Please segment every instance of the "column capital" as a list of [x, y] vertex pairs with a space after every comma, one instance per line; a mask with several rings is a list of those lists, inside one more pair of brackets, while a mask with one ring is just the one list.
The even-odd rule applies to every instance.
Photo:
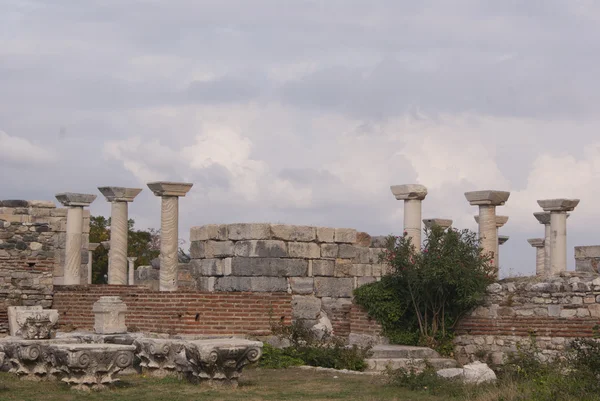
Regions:
[[132, 263], [136, 261], [139, 258], [135, 257], [127, 257], [127, 260]]
[[545, 246], [545, 240], [542, 238], [532, 238], [534, 239], [529, 239], [527, 240], [529, 244], [533, 247], [537, 248], [541, 248]]
[[[496, 215], [496, 221], [495, 219], [496, 227], [499, 228], [500, 228], [506, 224], [509, 219], [509, 217], [507, 216], [502, 216]], [[479, 224], [479, 216], [475, 214], [474, 218], [477, 224], [478, 222]]]
[[98, 187], [98, 189], [105, 197], [108, 202], [133, 202], [134, 198], [143, 190], [139, 188], [113, 187]]
[[547, 225], [550, 224], [550, 212], [537, 212], [533, 213], [534, 216], [538, 221], [541, 224]]
[[430, 229], [435, 225], [439, 226], [443, 229], [447, 229], [448, 228], [452, 225], [453, 221], [453, 220], [449, 219], [435, 218], [430, 218], [428, 219], [424, 219], [422, 220], [426, 228]]
[[465, 195], [466, 198], [469, 203], [474, 206], [486, 205], [491, 206], [499, 206], [504, 205], [510, 196], [510, 192], [505, 191], [489, 190], [482, 190], [480, 191], [476, 191], [466, 192]]
[[88, 248], [89, 251], [94, 251], [102, 244], [98, 243], [89, 243]]
[[102, 245], [104, 249], [109, 250], [110, 250], [110, 241], [105, 241], [101, 242], [101, 244]]
[[563, 198], [559, 199], [553, 199], [539, 200], [537, 201], [539, 205], [544, 211], [549, 212], [562, 212], [573, 211], [580, 201], [579, 199], [568, 199]]
[[87, 207], [95, 200], [97, 196], [93, 194], [73, 193], [68, 192], [66, 193], [60, 193], [55, 195], [56, 199], [65, 206], [78, 207]]
[[499, 235], [498, 238], [498, 244], [501, 245], [502, 245], [508, 241], [510, 237], [508, 236], [503, 235]]
[[424, 200], [427, 195], [427, 189], [425, 186], [417, 184], [407, 184], [403, 185], [395, 185], [390, 187], [391, 191], [397, 200]]
[[169, 182], [164, 181], [160, 182], [151, 182], [146, 184], [156, 196], [169, 196], [184, 197], [189, 191], [192, 187], [194, 183], [185, 183]]

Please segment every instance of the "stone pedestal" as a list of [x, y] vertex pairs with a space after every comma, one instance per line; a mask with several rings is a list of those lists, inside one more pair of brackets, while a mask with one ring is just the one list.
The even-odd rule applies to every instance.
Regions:
[[542, 238], [535, 238], [533, 239], [528, 239], [528, 243], [533, 247], [536, 248], [536, 276], [541, 277], [546, 276], [545, 261], [545, 240]]
[[15, 334], [20, 337], [28, 340], [41, 339], [50, 339], [55, 337], [57, 324], [59, 315], [57, 310], [45, 309], [41, 310], [21, 310], [16, 312], [16, 322], [18, 327]]
[[88, 284], [92, 284], [93, 259], [93, 252], [101, 245], [98, 243], [90, 243], [88, 247], [88, 267], [87, 265], [88, 271], [87, 277], [88, 281]]
[[189, 374], [200, 382], [216, 387], [226, 386], [237, 387], [238, 383], [238, 379], [241, 375], [243, 367], [251, 363], [257, 362], [261, 358], [263, 342], [232, 338], [228, 339], [200, 340], [187, 342], [185, 346], [185, 353], [191, 370]]
[[135, 262], [137, 259], [137, 257], [128, 257], [127, 259], [129, 263], [129, 270], [128, 285], [134, 285], [135, 275]]
[[97, 334], [110, 334], [125, 333], [127, 332], [127, 328], [125, 324], [125, 314], [127, 310], [126, 304], [117, 296], [106, 296], [100, 298], [93, 306], [93, 311], [95, 315], [95, 322], [94, 329]]
[[422, 220], [426, 228], [430, 229], [434, 226], [438, 226], [445, 230], [452, 226], [453, 221], [450, 219], [435, 218], [432, 218], [428, 219], [424, 219]]
[[137, 188], [111, 187], [98, 187], [99, 191], [105, 196], [107, 201], [111, 203], [111, 227], [108, 276], [108, 284], [117, 285], [127, 285], [127, 255], [128, 233], [128, 203], [133, 201], [142, 190]]
[[189, 183], [159, 182], [153, 182], [147, 184], [154, 194], [162, 198], [161, 215], [161, 229], [160, 270], [160, 291], [177, 291], [178, 242], [178, 198], [187, 195], [193, 184]]
[[20, 328], [17, 322], [17, 316], [19, 312], [28, 311], [42, 311], [43, 309], [41, 305], [36, 305], [32, 306], [7, 306], [7, 312], [9, 328], [9, 336], [18, 336], [17, 331], [18, 332]]
[[417, 252], [420, 251], [421, 245], [421, 230], [422, 208], [422, 200], [424, 200], [427, 195], [427, 189], [425, 186], [416, 184], [409, 184], [405, 185], [399, 185], [391, 186], [391, 191], [397, 200], [404, 200], [404, 231], [407, 237], [411, 238]]
[[546, 200], [538, 200], [538, 203], [543, 210], [550, 213], [550, 225], [551, 229], [550, 236], [550, 275], [554, 276], [566, 271], [567, 261], [567, 231], [566, 226], [567, 212], [573, 210], [579, 203], [579, 199], [550, 199]]
[[465, 196], [471, 205], [479, 207], [479, 214], [478, 218], [479, 228], [479, 236], [484, 253], [490, 255], [492, 259], [492, 265], [498, 267], [497, 254], [498, 240], [496, 216], [496, 207], [504, 205], [510, 196], [510, 192], [490, 190], [466, 192]]
[[83, 208], [88, 206], [96, 199], [96, 195], [75, 193], [61, 193], [56, 195], [57, 200], [67, 207], [68, 207], [67, 216], [66, 245], [65, 255], [64, 278], [63, 285], [80, 285], [81, 256], [83, 225]]

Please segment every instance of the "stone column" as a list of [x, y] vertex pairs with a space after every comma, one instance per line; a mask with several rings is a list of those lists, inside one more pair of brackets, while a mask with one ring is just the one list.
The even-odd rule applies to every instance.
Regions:
[[58, 201], [68, 208], [67, 215], [66, 241], [64, 275], [63, 285], [80, 285], [81, 254], [83, 229], [83, 208], [88, 206], [96, 199], [96, 195], [91, 194], [71, 193], [60, 193], [56, 195]]
[[420, 251], [421, 243], [421, 230], [422, 208], [422, 200], [424, 200], [427, 194], [427, 188], [424, 186], [416, 184], [409, 184], [405, 185], [396, 185], [390, 187], [393, 194], [397, 200], [404, 200], [404, 230], [407, 234], [408, 237], [412, 239], [411, 243], [415, 246], [416, 252]]
[[[499, 228], [500, 228], [506, 224], [509, 218], [508, 216], [504, 216], [496, 215], [496, 235], [498, 239], [496, 247], [496, 266], [500, 267], [499, 260], [500, 256], [499, 251], [499, 246], [508, 240], [507, 236], [505, 241], [501, 243], [500, 238], [499, 232]], [[479, 224], [479, 216], [474, 216], [476, 222]]]
[[[544, 260], [545, 266], [544, 270], [546, 276], [550, 275], [550, 247], [551, 239], [550, 212], [537, 212], [533, 214], [539, 222], [544, 225], [545, 229], [544, 244], [544, 249], [545, 255]], [[567, 219], [571, 215], [567, 213]]]
[[128, 285], [134, 285], [135, 265], [134, 263], [137, 259], [137, 257], [128, 257], [127, 259], [129, 263], [129, 274]]
[[481, 241], [481, 245], [485, 254], [489, 254], [492, 258], [492, 265], [497, 267], [497, 254], [498, 240], [496, 216], [496, 207], [504, 205], [510, 196], [510, 192], [490, 190], [466, 192], [465, 196], [471, 205], [475, 206], [479, 206], [479, 214], [478, 218], [479, 230], [479, 237]]
[[143, 190], [136, 188], [112, 187], [98, 187], [99, 191], [105, 196], [107, 201], [111, 203], [110, 247], [109, 254], [108, 285], [127, 285], [127, 260], [128, 238], [128, 202], [132, 202], [134, 198]]
[[541, 277], [546, 276], [545, 259], [545, 240], [542, 238], [535, 238], [533, 239], [529, 239], [527, 240], [532, 247], [536, 248], [536, 276]]
[[153, 182], [147, 184], [156, 196], [162, 197], [161, 216], [160, 259], [160, 291], [173, 291], [177, 290], [178, 243], [178, 198], [186, 195], [194, 184], [188, 183], [160, 182]]
[[434, 226], [436, 225], [441, 227], [441, 228], [445, 230], [452, 226], [453, 221], [450, 219], [434, 218], [430, 218], [428, 219], [424, 219], [422, 220], [426, 228], [430, 229]]
[[89, 243], [88, 252], [88, 267], [87, 265], [88, 271], [88, 276], [87, 274], [88, 280], [88, 284], [92, 284], [92, 269], [93, 251], [94, 251], [101, 245], [98, 243]]
[[504, 243], [508, 241], [510, 237], [509, 236], [499, 235], [498, 236], [498, 250], [496, 259], [497, 261], [497, 266], [500, 267], [501, 267], [500, 262], [500, 257], [499, 246], [503, 245]]
[[558, 275], [562, 272], [566, 271], [567, 263], [567, 241], [566, 237], [567, 233], [566, 226], [567, 212], [574, 210], [580, 201], [577, 199], [550, 199], [546, 200], [538, 200], [538, 203], [543, 210], [550, 213], [550, 269], [549, 274], [552, 276]]

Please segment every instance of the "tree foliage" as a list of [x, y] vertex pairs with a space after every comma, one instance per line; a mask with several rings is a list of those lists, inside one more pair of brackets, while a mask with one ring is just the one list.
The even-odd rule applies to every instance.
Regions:
[[480, 304], [483, 300], [487, 286], [494, 281], [496, 271], [489, 257], [483, 255], [479, 241], [474, 233], [467, 230], [459, 231], [454, 229], [444, 230], [438, 226], [425, 230], [426, 237], [419, 253], [407, 235], [399, 237], [388, 237], [387, 247], [381, 256], [383, 260], [391, 265], [391, 273], [383, 277], [381, 281], [369, 284], [355, 290], [355, 301], [366, 308], [370, 315], [380, 322], [386, 335], [394, 342], [402, 342], [410, 344], [419, 343], [431, 346], [439, 345], [450, 336], [455, 325], [464, 314]]

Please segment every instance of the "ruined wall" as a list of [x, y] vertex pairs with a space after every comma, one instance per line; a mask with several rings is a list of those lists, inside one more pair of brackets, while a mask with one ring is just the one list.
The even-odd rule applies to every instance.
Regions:
[[540, 278], [523, 278], [509, 281], [505, 280], [492, 284], [485, 305], [477, 309], [461, 321], [457, 329], [456, 352], [459, 361], [466, 361], [483, 355], [496, 365], [504, 362], [508, 353], [517, 351], [517, 343], [529, 343], [530, 336], [534, 335], [544, 357], [550, 358], [562, 352], [570, 341], [578, 337], [593, 337], [596, 326], [600, 324], [600, 276], [582, 273], [564, 273], [563, 276], [545, 280]]
[[127, 306], [126, 323], [128, 330], [197, 335], [269, 335], [272, 323], [283, 322], [288, 325], [291, 320], [291, 295], [286, 293], [203, 293], [195, 291], [157, 292], [141, 286], [98, 285], [86, 286], [54, 286], [53, 308], [58, 309], [60, 314], [59, 323], [63, 329], [67, 327], [79, 330], [92, 330], [94, 323], [92, 305], [102, 296], [120, 296]]
[[39, 223], [20, 222], [16, 221], [10, 222], [0, 218], [0, 333], [8, 333], [8, 326], [7, 307], [21, 305], [40, 305], [46, 308], [52, 304], [52, 274], [54, 267], [54, 237], [47, 224]]
[[211, 225], [191, 228], [191, 261], [187, 267], [193, 288], [200, 291], [217, 292], [235, 292], [239, 291], [292, 293], [292, 313], [295, 321], [300, 321], [309, 326], [315, 324], [321, 312], [325, 312], [333, 324], [335, 334], [345, 336], [350, 332], [350, 312], [352, 292], [358, 286], [378, 280], [386, 271], [386, 266], [379, 263], [379, 255], [384, 241], [380, 237], [373, 239], [368, 235], [352, 229], [266, 224], [233, 224], [229, 225]]
[[600, 273], [599, 264], [600, 266], [600, 246], [576, 246], [574, 253], [576, 265], [575, 269], [577, 271], [593, 273]]
[[[54, 284], [62, 284], [64, 273], [65, 252], [66, 240], [66, 224], [67, 208], [57, 208], [53, 201], [4, 200], [6, 201], [0, 201], [0, 219], [10, 223], [16, 223], [46, 225], [52, 234], [54, 255], [53, 254], [54, 264], [53, 271]], [[84, 218], [81, 257], [81, 283], [87, 283], [87, 271], [89, 239], [90, 213], [88, 209], [83, 211]]]

